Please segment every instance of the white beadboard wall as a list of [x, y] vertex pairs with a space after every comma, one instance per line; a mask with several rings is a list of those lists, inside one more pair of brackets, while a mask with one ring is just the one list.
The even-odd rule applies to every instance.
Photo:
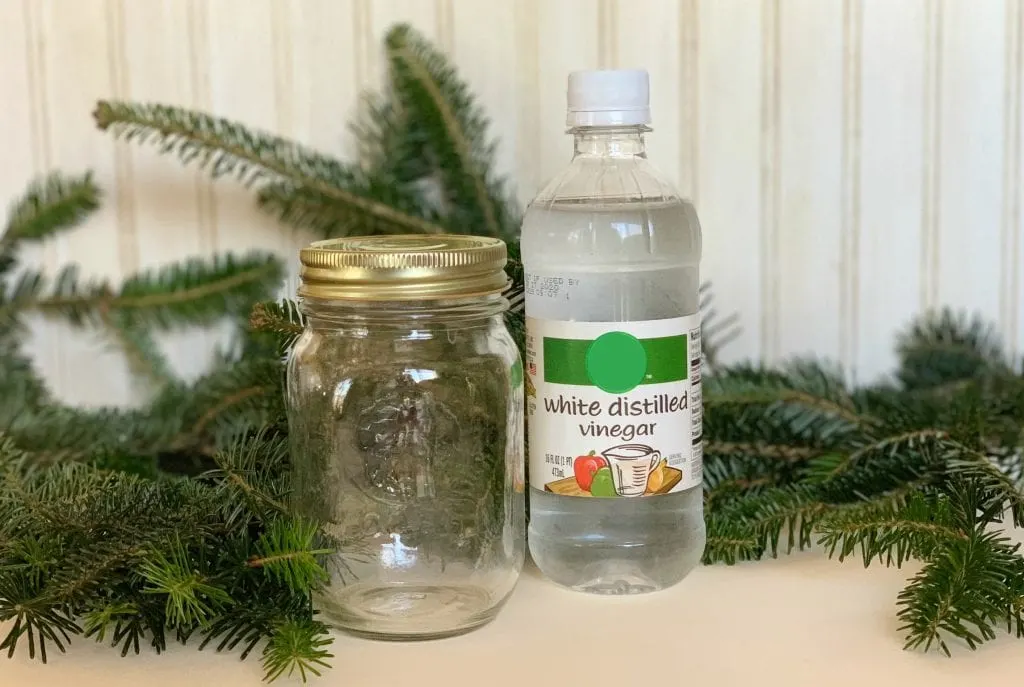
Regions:
[[[713, 282], [718, 310], [739, 312], [744, 335], [728, 349], [730, 359], [816, 354], [838, 360], [858, 382], [874, 379], [891, 368], [893, 334], [921, 308], [948, 304], [980, 311], [998, 324], [1013, 349], [1024, 348], [1021, 136], [1024, 2], [1019, 0], [0, 0], [0, 198], [11, 198], [35, 174], [56, 168], [72, 172], [93, 169], [108, 197], [95, 221], [26, 257], [53, 271], [70, 260], [82, 263], [85, 273], [115, 278], [190, 254], [264, 246], [292, 256], [303, 240], [254, 211], [248, 195], [229, 182], [215, 184], [148, 150], [121, 144], [94, 129], [90, 113], [96, 99], [107, 97], [159, 101], [200, 108], [276, 131], [348, 158], [355, 150], [347, 128], [361, 92], [382, 82], [381, 38], [392, 21], [410, 21], [450, 53], [490, 113], [501, 142], [499, 165], [514, 176], [523, 203], [568, 159], [570, 144], [563, 132], [565, 75], [578, 67], [644, 66], [651, 71], [655, 130], [650, 139], [651, 156], [696, 203], [705, 231], [705, 276]], [[130, 402], [134, 395], [121, 359], [94, 336], [40, 323], [34, 330], [34, 353], [56, 390], [71, 401], [93, 404]], [[179, 369], [192, 375], [204, 366], [216, 336], [186, 332], [167, 342]]]

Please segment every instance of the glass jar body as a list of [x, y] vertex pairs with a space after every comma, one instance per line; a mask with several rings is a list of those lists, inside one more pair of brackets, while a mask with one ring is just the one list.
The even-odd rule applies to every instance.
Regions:
[[503, 322], [506, 300], [495, 296], [447, 302], [343, 303], [305, 300], [306, 328], [291, 350], [288, 366], [287, 399], [293, 466], [292, 500], [296, 511], [322, 523], [336, 552], [328, 558], [329, 584], [313, 598], [324, 621], [342, 629], [379, 638], [408, 639], [439, 637], [467, 631], [492, 619], [515, 586], [525, 554], [525, 495], [523, 455], [523, 376], [518, 350]]

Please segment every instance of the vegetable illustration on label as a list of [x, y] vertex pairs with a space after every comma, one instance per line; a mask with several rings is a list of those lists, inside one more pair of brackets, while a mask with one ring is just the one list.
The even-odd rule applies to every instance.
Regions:
[[590, 492], [593, 479], [598, 470], [606, 466], [607, 462], [602, 456], [596, 456], [594, 450], [588, 454], [577, 457], [574, 462], [574, 477], [581, 490]]
[[667, 460], [662, 458], [660, 452], [644, 444], [623, 444], [610, 447], [598, 454], [594, 451], [578, 456], [573, 463], [573, 477], [555, 480], [545, 484], [545, 490], [560, 494], [602, 497], [636, 497], [668, 492], [682, 480], [682, 470], [668, 466]]
[[618, 495], [613, 483], [612, 473], [608, 467], [603, 467], [595, 474], [591, 489], [591, 495], [597, 497], [614, 497]]
[[590, 497], [645, 497], [689, 489], [702, 483], [702, 411], [700, 381], [700, 331], [698, 315], [679, 318], [625, 323], [566, 322], [528, 318], [525, 367], [530, 438], [530, 480], [532, 487], [560, 495]]

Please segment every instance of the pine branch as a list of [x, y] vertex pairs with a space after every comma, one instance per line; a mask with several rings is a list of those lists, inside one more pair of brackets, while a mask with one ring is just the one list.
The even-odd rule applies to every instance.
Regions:
[[704, 448], [705, 455], [735, 455], [763, 457], [786, 461], [803, 461], [821, 454], [821, 449], [797, 445], [774, 444], [761, 441], [745, 442], [713, 441], [706, 441]]
[[224, 607], [235, 603], [224, 590], [209, 583], [208, 578], [195, 569], [196, 561], [177, 536], [169, 545], [169, 551], [155, 550], [149, 554], [140, 567], [140, 572], [146, 582], [143, 592], [165, 598], [165, 613], [169, 627], [188, 629], [197, 626], [207, 626], [212, 618]]
[[918, 316], [898, 338], [897, 349], [899, 360], [899, 380], [907, 389], [924, 389], [946, 386], [984, 374], [1004, 372], [1010, 368], [996, 328], [977, 315], [973, 317], [946, 308]]
[[491, 236], [506, 237], [512, 234], [511, 227], [503, 226], [499, 213], [502, 203], [493, 199], [486, 176], [490, 166], [492, 145], [485, 141], [486, 119], [474, 104], [466, 86], [458, 81], [455, 71], [444, 57], [408, 25], [400, 24], [390, 30], [385, 38], [393, 92], [400, 101], [407, 122], [414, 122], [428, 130], [426, 147], [434, 159], [435, 171], [441, 176], [447, 209], [477, 220], [468, 225], [477, 227], [475, 231]]
[[286, 353], [295, 341], [305, 330], [304, 319], [296, 302], [289, 300], [285, 300], [278, 302], [263, 302], [255, 304], [250, 314], [249, 323], [252, 332], [270, 335], [274, 341], [274, 350], [282, 354]]
[[49, 390], [30, 359], [22, 353], [16, 337], [0, 330], [0, 432], [15, 420], [18, 415], [31, 410], [51, 400]]
[[[94, 182], [90, 172], [74, 178], [55, 172], [39, 178], [30, 183], [23, 196], [13, 203], [9, 211], [5, 231], [0, 237], [0, 259], [11, 255], [22, 241], [39, 241], [80, 224], [99, 207], [101, 192]], [[0, 268], [0, 275], [6, 270]]]
[[898, 597], [899, 617], [907, 634], [906, 649], [923, 647], [926, 651], [934, 644], [948, 657], [951, 653], [946, 636], [962, 639], [971, 649], [996, 637], [996, 628], [1003, 624], [1018, 637], [1024, 636], [1024, 560], [1019, 552], [1019, 545], [1011, 545], [1008, 539], [999, 533], [972, 532], [968, 537], [948, 542], [911, 581]]
[[908, 498], [893, 499], [889, 494], [875, 500], [841, 509], [825, 517], [818, 527], [822, 535], [819, 541], [830, 557], [837, 556], [841, 562], [859, 548], [866, 568], [876, 559], [887, 566], [895, 565], [899, 567], [910, 559], [927, 559], [939, 548], [950, 543], [968, 539], [969, 535], [957, 527], [951, 514], [947, 496], [940, 494], [925, 496], [913, 492]]
[[161, 152], [176, 154], [184, 165], [195, 163], [200, 169], [207, 169], [213, 177], [232, 176], [247, 187], [277, 183], [284, 183], [319, 194], [351, 212], [406, 231], [437, 233], [439, 228], [427, 220], [401, 212], [383, 202], [350, 189], [359, 186], [359, 176], [354, 170], [335, 160], [280, 137], [247, 128], [241, 124], [194, 111], [158, 104], [142, 104], [100, 100], [94, 112], [94, 119], [101, 130], [110, 130], [117, 138], [158, 146]]
[[706, 564], [721, 563], [732, 565], [740, 561], [757, 560], [763, 555], [760, 538], [754, 532], [740, 528], [729, 531], [724, 525], [716, 529], [713, 524], [716, 521], [709, 521], [705, 549], [701, 560]]
[[275, 628], [270, 640], [264, 649], [262, 658], [265, 671], [265, 681], [273, 681], [283, 675], [290, 677], [297, 671], [304, 684], [310, 675], [321, 676], [320, 669], [331, 667], [327, 660], [334, 656], [326, 649], [333, 641], [324, 625], [311, 621], [304, 622], [288, 621]]
[[940, 442], [949, 438], [947, 431], [931, 428], [924, 428], [891, 436], [887, 436], [860, 447], [846, 455], [829, 454], [813, 462], [807, 474], [813, 479], [825, 481], [837, 479], [857, 467], [860, 462], [873, 455], [895, 456], [898, 451], [919, 450], [922, 445]]
[[78, 283], [76, 267], [66, 268], [57, 281], [52, 293], [31, 303], [29, 307], [46, 315], [60, 315], [77, 326], [90, 322], [102, 324], [104, 316], [116, 315], [123, 326], [143, 326], [164, 329], [187, 325], [207, 325], [231, 313], [246, 310], [252, 302], [264, 298], [276, 287], [281, 276], [281, 264], [275, 256], [255, 252], [239, 258], [229, 255], [216, 257], [211, 261], [191, 259], [132, 277], [125, 281], [117, 293], [106, 283], [94, 282], [83, 287]]
[[[288, 514], [288, 509], [283, 502], [284, 488], [278, 474], [282, 469], [288, 455], [287, 439], [279, 435], [274, 436], [263, 429], [251, 436], [241, 437], [230, 445], [228, 449], [214, 455], [218, 468], [207, 475], [222, 482], [229, 497], [225, 505], [233, 512], [227, 517], [228, 522], [255, 520], [259, 522], [276, 522], [279, 515]], [[274, 546], [278, 552], [283, 551], [287, 542], [295, 544], [303, 530], [289, 530], [287, 525], [276, 525], [281, 529], [271, 536], [292, 536], [291, 540], [272, 539], [262, 542], [262, 554], [272, 550], [265, 547]]]
[[734, 312], [722, 318], [712, 304], [711, 290], [713, 285], [709, 282], [703, 282], [699, 288], [699, 310], [701, 314], [701, 350], [706, 364], [713, 369], [719, 365], [721, 352], [723, 348], [740, 336], [742, 331], [739, 325], [739, 314]]
[[423, 233], [441, 233], [447, 230], [443, 220], [432, 207], [410, 191], [405, 191], [378, 178], [362, 178], [349, 184], [348, 189], [391, 209], [390, 213], [368, 212], [353, 208], [320, 191], [296, 184], [282, 183], [267, 184], [257, 192], [257, 206], [282, 222], [301, 229], [310, 229], [324, 238], [357, 235], [406, 233], [411, 230]]
[[858, 410], [842, 379], [841, 373], [814, 361], [795, 360], [781, 370], [772, 370], [759, 366], [737, 365], [705, 378], [703, 386], [705, 410], [710, 421], [714, 421], [714, 415], [725, 410], [736, 412], [748, 407], [755, 418], [772, 423], [776, 427], [782, 422], [795, 434], [825, 442], [840, 440], [846, 435], [878, 424], [877, 418]]
[[815, 489], [802, 486], [793, 485], [766, 489], [755, 495], [726, 504], [716, 515], [744, 530], [757, 540], [757, 549], [776, 557], [780, 548], [783, 530], [787, 531], [785, 551], [790, 552], [795, 548], [802, 550], [812, 545], [812, 535], [819, 520], [835, 507], [824, 501]]
[[119, 317], [108, 317], [107, 329], [111, 332], [116, 348], [125, 354], [133, 379], [145, 380], [150, 388], [159, 389], [176, 381], [177, 377], [166, 357], [148, 329], [133, 324]]
[[275, 519], [256, 544], [258, 555], [250, 558], [247, 564], [253, 568], [260, 568], [289, 588], [304, 592], [308, 592], [330, 579], [317, 558], [334, 552], [331, 548], [326, 548], [316, 545], [320, 537], [319, 528], [316, 523], [298, 519]]
[[67, 612], [67, 608], [37, 599], [35, 587], [17, 573], [0, 568], [0, 622], [14, 621], [0, 645], [0, 651], [7, 650], [9, 657], [13, 657], [19, 642], [27, 642], [29, 658], [35, 659], [38, 646], [40, 660], [45, 664], [47, 660], [47, 645], [51, 644], [64, 653], [72, 635], [80, 634], [81, 630]]
[[949, 463], [948, 468], [950, 476], [963, 480], [967, 480], [981, 490], [979, 507], [980, 511], [979, 517], [988, 522], [998, 522], [1005, 511], [1009, 510], [1014, 527], [1024, 527], [1024, 495], [1019, 486], [1003, 471], [998, 468], [987, 456], [966, 449], [960, 451]]

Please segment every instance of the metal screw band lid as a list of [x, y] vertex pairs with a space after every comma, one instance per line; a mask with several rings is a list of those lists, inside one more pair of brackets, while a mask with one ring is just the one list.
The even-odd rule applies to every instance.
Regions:
[[301, 279], [298, 296], [318, 299], [371, 300], [433, 300], [479, 296], [502, 292], [508, 281], [504, 269], [507, 259], [506, 244], [499, 239], [455, 234], [415, 234], [354, 237], [316, 241], [300, 251]]

